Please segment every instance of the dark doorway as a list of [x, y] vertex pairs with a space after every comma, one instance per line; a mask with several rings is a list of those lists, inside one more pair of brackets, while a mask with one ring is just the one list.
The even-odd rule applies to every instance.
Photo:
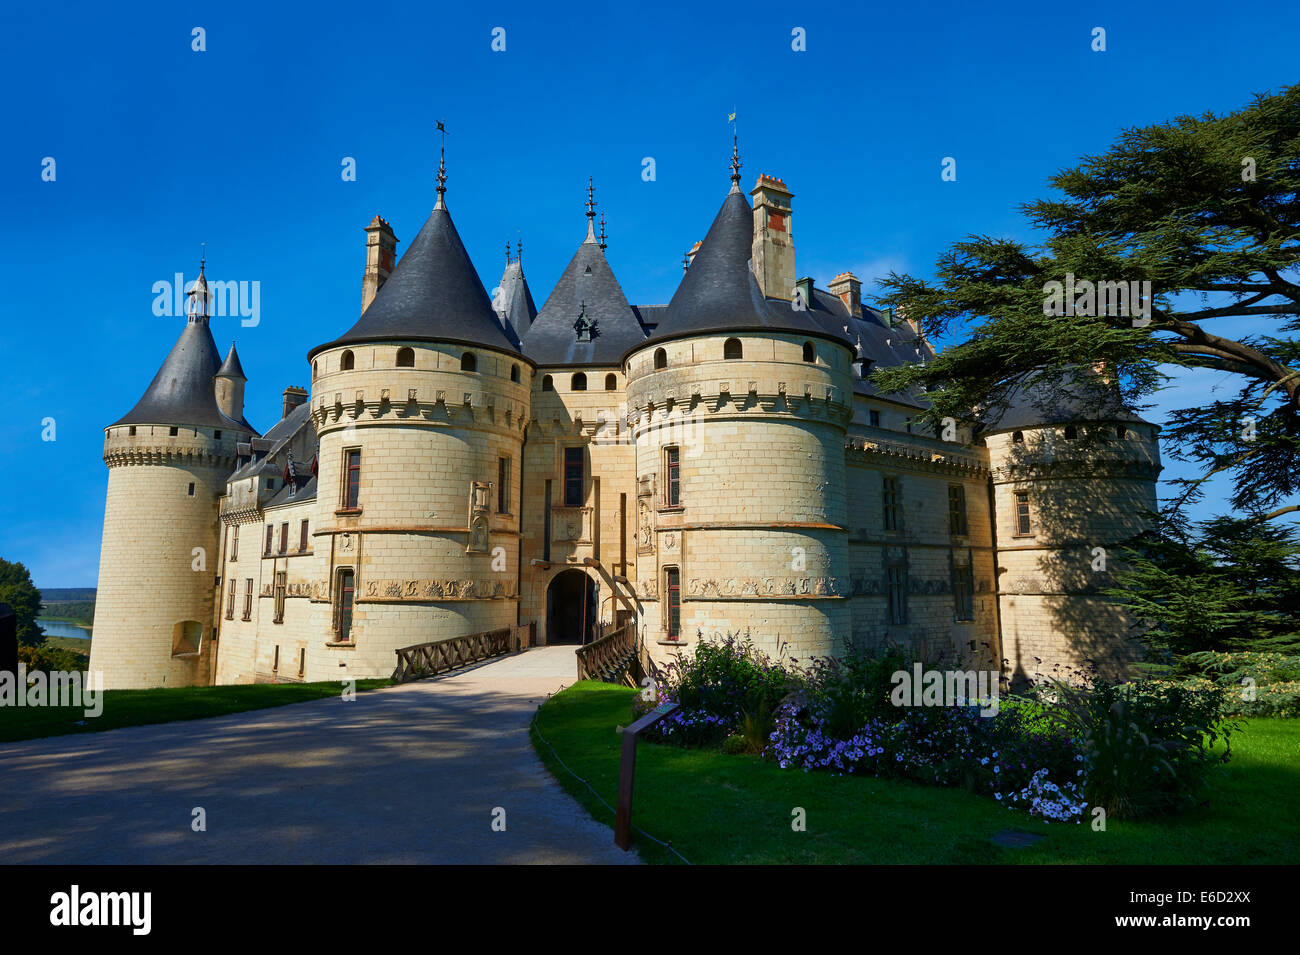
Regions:
[[594, 623], [597, 612], [597, 593], [595, 581], [581, 570], [567, 570], [558, 574], [550, 583], [547, 592], [547, 643], [581, 645], [592, 641], [594, 633]]

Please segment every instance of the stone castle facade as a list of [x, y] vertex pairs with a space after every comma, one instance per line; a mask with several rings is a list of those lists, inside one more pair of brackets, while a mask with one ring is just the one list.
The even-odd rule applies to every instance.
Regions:
[[589, 191], [586, 236], [540, 310], [512, 250], [499, 285], [489, 298], [450, 219], [440, 172], [437, 205], [399, 261], [395, 231], [377, 216], [367, 229], [361, 318], [341, 336], [309, 350], [311, 388], [285, 388], [281, 419], [261, 434], [243, 418], [244, 373], [233, 345], [222, 362], [208, 326], [208, 289], [201, 269], [183, 332], [138, 405], [104, 432], [109, 479], [91, 665], [111, 688], [377, 677], [393, 672], [396, 648], [533, 622], [539, 644], [590, 641], [596, 623], [633, 620], [651, 655], [661, 660], [702, 640], [745, 629], [763, 650], [804, 660], [857, 646], [899, 645], [922, 657], [1002, 668], [1009, 677], [1092, 661], [1117, 669], [1128, 659], [1127, 622], [1097, 594], [1116, 567], [1097, 569], [1097, 553], [1141, 530], [1160, 469], [1156, 427], [1095, 400], [1038, 401], [1031, 387], [982, 432], [938, 435], [912, 421], [925, 407], [924, 394], [880, 394], [868, 380], [872, 369], [934, 355], [915, 323], [862, 304], [858, 279], [843, 272], [824, 290], [795, 272], [791, 192], [782, 180], [761, 175], [746, 198], [734, 156], [731, 188], [668, 305], [630, 306], [610, 266]]

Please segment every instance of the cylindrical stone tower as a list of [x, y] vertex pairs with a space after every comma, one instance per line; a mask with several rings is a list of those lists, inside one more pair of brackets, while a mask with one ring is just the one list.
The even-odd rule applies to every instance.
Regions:
[[1084, 379], [1059, 391], [1029, 383], [984, 435], [989, 455], [996, 525], [998, 594], [1005, 674], [1015, 682], [1038, 676], [1070, 677], [1094, 667], [1103, 677], [1122, 677], [1140, 652], [1130, 618], [1100, 591], [1114, 585], [1114, 572], [1123, 567], [1119, 545], [1149, 527], [1148, 516], [1157, 509], [1157, 481], [1161, 469], [1157, 427], [1124, 411], [1104, 381]]
[[396, 665], [395, 649], [517, 624], [519, 485], [524, 427], [528, 421], [532, 365], [507, 338], [446, 209], [440, 175], [439, 198], [433, 212], [355, 326], [338, 339], [313, 349], [312, 414], [320, 441], [314, 549], [317, 559], [311, 626], [320, 636], [308, 645], [306, 680], [388, 676]]
[[192, 291], [187, 325], [142, 398], [128, 414], [105, 429], [104, 461], [110, 468], [102, 542], [90, 666], [108, 689], [195, 685], [207, 683], [215, 579], [219, 557], [218, 499], [235, 464], [236, 444], [257, 433], [242, 418], [225, 415], [218, 406], [216, 377], [221, 361], [208, 325], [208, 291], [202, 269]]
[[852, 406], [851, 347], [839, 328], [821, 321], [797, 299], [793, 303], [761, 293], [750, 265], [753, 228], [752, 208], [739, 188], [738, 162], [733, 159], [733, 185], [653, 336], [624, 355], [628, 382], [628, 424], [637, 448], [637, 578], [642, 607], [640, 626], [652, 653], [662, 658], [674, 648], [748, 629], [755, 644], [772, 655], [829, 655], [841, 650], [850, 633], [844, 443]]

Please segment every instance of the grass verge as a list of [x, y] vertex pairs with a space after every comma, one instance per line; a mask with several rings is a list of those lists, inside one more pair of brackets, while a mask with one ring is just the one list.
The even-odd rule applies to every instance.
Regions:
[[[87, 718], [83, 707], [42, 706], [38, 707], [0, 706], [0, 742], [10, 742], [76, 733], [97, 732], [125, 727], [220, 716], [238, 712], [279, 706], [339, 695], [342, 691], [341, 682], [254, 684], [226, 686], [104, 691], [102, 711], [98, 717]], [[392, 685], [389, 679], [357, 680], [357, 692]]]
[[[1090, 824], [1047, 823], [974, 794], [902, 781], [784, 770], [759, 758], [641, 743], [638, 750], [633, 822], [656, 838], [668, 841], [694, 864], [1293, 864], [1300, 852], [1300, 721], [1255, 717], [1233, 741], [1232, 760], [1213, 776], [1213, 787], [1205, 804], [1181, 814], [1148, 821], [1109, 820], [1105, 831], [1094, 831]], [[634, 689], [584, 681], [545, 701], [537, 716], [537, 726], [560, 758], [613, 806], [616, 801], [621, 739], [615, 727], [629, 723]], [[560, 783], [612, 832], [613, 814], [564, 770], [534, 732], [534, 746]], [[1032, 845], [1016, 849], [991, 842], [993, 835], [1009, 830], [1044, 837]], [[676, 862], [667, 851], [638, 836], [633, 845], [649, 863]], [[796, 808], [805, 810], [806, 832], [791, 829]]]

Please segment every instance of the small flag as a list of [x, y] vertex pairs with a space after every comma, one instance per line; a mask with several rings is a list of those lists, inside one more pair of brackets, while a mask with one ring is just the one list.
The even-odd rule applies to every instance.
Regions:
[[735, 121], [736, 117], [736, 113], [735, 112], [731, 112], [728, 117], [728, 121]]

